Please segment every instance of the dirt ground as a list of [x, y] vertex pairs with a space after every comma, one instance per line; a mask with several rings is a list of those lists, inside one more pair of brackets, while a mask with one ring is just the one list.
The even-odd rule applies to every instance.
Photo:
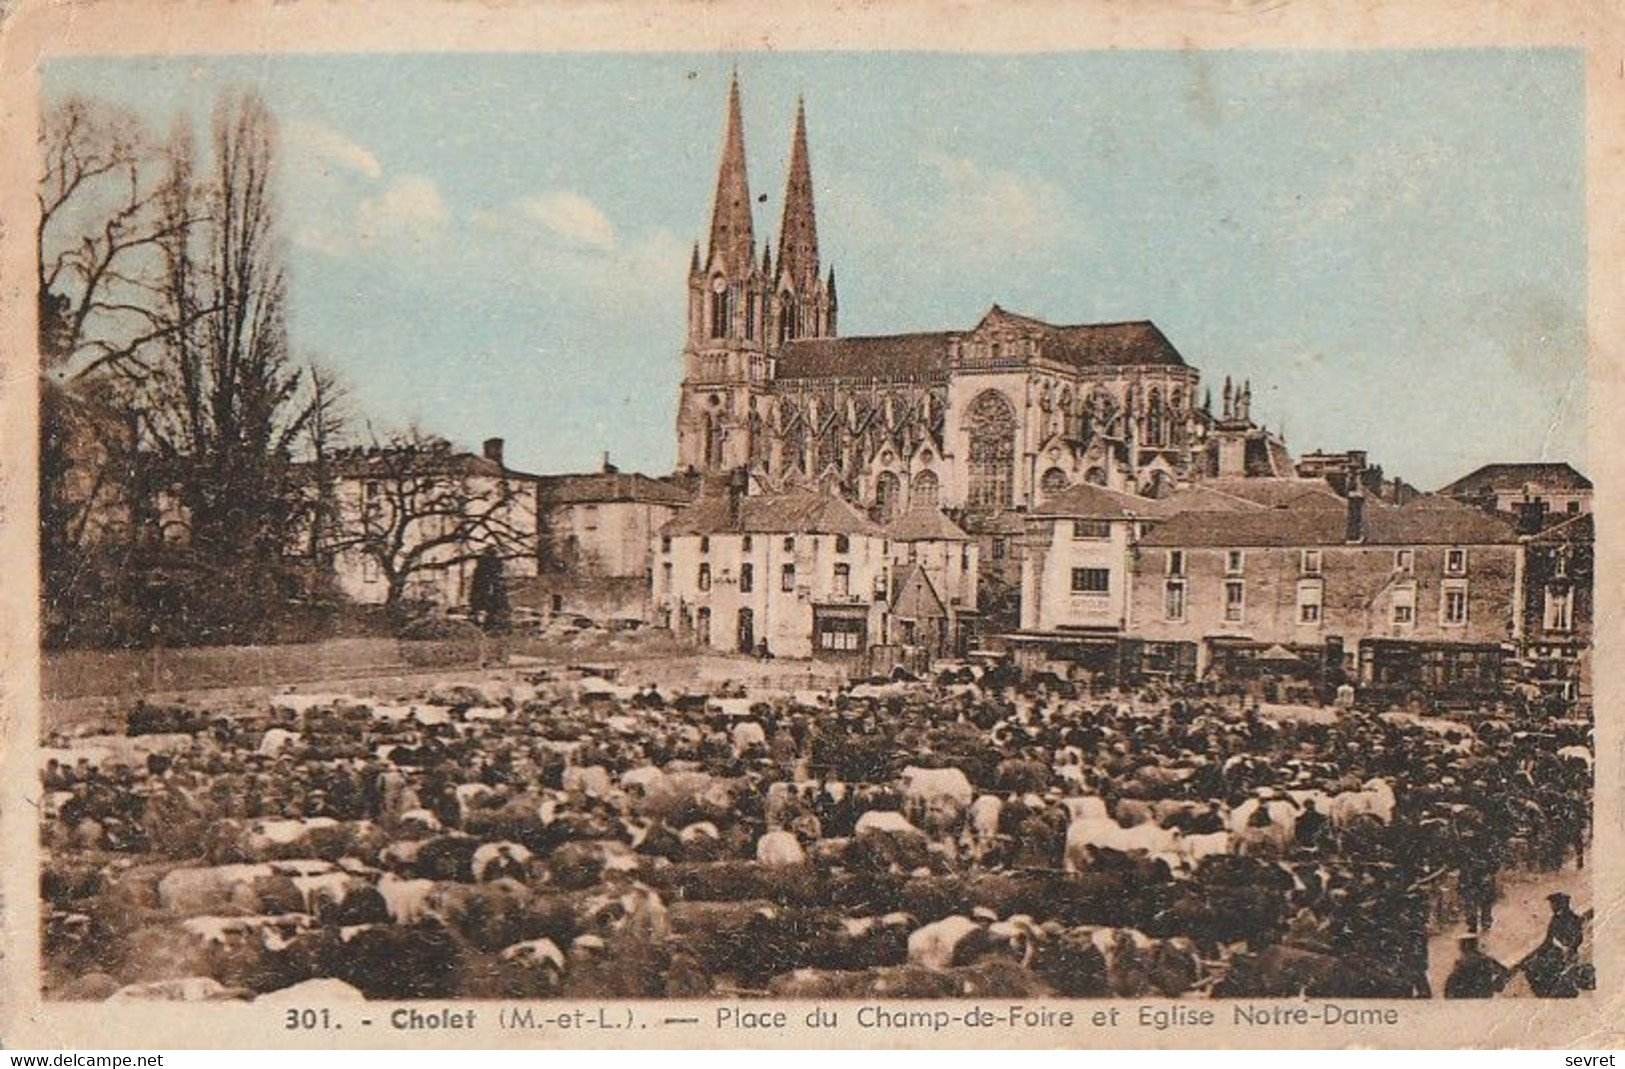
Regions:
[[[1515, 965], [1542, 942], [1551, 913], [1546, 895], [1560, 891], [1571, 895], [1571, 908], [1582, 915], [1592, 908], [1592, 868], [1576, 869], [1572, 863], [1559, 870], [1550, 872], [1505, 874], [1501, 882], [1501, 898], [1494, 911], [1493, 925], [1489, 932], [1480, 936], [1480, 949], [1509, 967]], [[1435, 992], [1442, 993], [1444, 984], [1459, 955], [1459, 938], [1467, 933], [1464, 921], [1457, 921], [1436, 934], [1429, 940], [1429, 976]], [[1507, 989], [1507, 995], [1528, 994], [1525, 985], [1515, 983]]]

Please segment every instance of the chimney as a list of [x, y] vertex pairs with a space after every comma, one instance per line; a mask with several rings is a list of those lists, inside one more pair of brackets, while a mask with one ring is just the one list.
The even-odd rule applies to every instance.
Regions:
[[1527, 499], [1519, 503], [1518, 514], [1518, 532], [1523, 535], [1534, 535], [1539, 533], [1544, 526], [1547, 508], [1545, 500], [1533, 499]]
[[1345, 541], [1352, 544], [1363, 542], [1365, 537], [1365, 502], [1363, 493], [1357, 484], [1347, 498], [1347, 518], [1345, 534]]
[[611, 463], [610, 451], [606, 450], [602, 452], [601, 471], [604, 474], [614, 474], [618, 473], [618, 467]]
[[503, 457], [504, 447], [504, 439], [500, 437], [493, 437], [485, 440], [483, 444], [483, 457], [501, 467], [505, 466]]

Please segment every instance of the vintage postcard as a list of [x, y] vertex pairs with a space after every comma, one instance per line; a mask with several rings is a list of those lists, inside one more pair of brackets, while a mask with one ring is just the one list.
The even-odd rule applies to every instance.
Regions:
[[1617, 3], [699, 4], [22, 2], [0, 20], [3, 554], [0, 699], [5, 874], [0, 1039], [7, 1047], [429, 1046], [1608, 1047], [1622, 1043], [1620, 549], [1607, 549], [1620, 508], [1622, 25]]

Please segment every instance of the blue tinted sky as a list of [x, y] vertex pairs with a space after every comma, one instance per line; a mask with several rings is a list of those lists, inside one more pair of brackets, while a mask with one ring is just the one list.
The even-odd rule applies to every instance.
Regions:
[[[1253, 379], [1255, 416], [1285, 431], [1293, 451], [1366, 447], [1385, 468], [1430, 489], [1488, 460], [1585, 459], [1583, 59], [1568, 50], [1399, 53], [1094, 53], [1011, 57], [926, 54], [750, 54], [738, 56], [759, 241], [777, 228], [796, 94], [805, 93], [823, 254], [838, 272], [843, 334], [971, 327], [991, 303], [1058, 322], [1152, 318], [1216, 389], [1226, 374]], [[514, 465], [545, 471], [588, 469], [606, 449], [626, 468], [670, 469], [689, 245], [706, 232], [731, 58], [711, 56], [459, 55], [59, 59], [44, 70], [47, 96], [81, 92], [118, 100], [165, 129], [179, 109], [204, 119], [219, 88], [257, 86], [283, 121], [295, 344], [342, 369], [362, 410], [382, 428], [414, 419], [467, 444], [502, 434]]]

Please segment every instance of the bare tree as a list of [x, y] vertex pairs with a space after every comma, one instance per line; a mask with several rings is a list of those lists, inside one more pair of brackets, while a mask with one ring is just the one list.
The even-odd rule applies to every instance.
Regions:
[[140, 362], [166, 331], [157, 294], [159, 244], [165, 235], [156, 206], [162, 165], [144, 127], [132, 115], [75, 97], [47, 110], [40, 133], [44, 167], [37, 193], [39, 212], [36, 234], [40, 377], [39, 510], [43, 619], [47, 642], [115, 640], [117, 609], [110, 594], [135, 549], [136, 443], [124, 375], [138, 373]]
[[[199, 606], [206, 628], [220, 629], [261, 622], [294, 581], [285, 571], [286, 523], [300, 496], [291, 466], [319, 403], [290, 352], [287, 332], [285, 255], [274, 197], [278, 131], [273, 117], [259, 98], [244, 96], [220, 100], [214, 113], [207, 170], [195, 173], [191, 129], [178, 125], [168, 150], [169, 170], [160, 193], [163, 317], [170, 326], [140, 381], [141, 437], [189, 530], [189, 543], [203, 598], [214, 597], [216, 604]], [[222, 581], [233, 595], [219, 599]]]
[[306, 530], [304, 550], [308, 568], [307, 590], [314, 596], [325, 597], [332, 573], [334, 557], [343, 540], [342, 519], [335, 454], [344, 444], [350, 428], [349, 390], [335, 370], [317, 361], [310, 361], [306, 378], [309, 416], [306, 426], [306, 479], [302, 481], [302, 512], [294, 520]]
[[75, 383], [105, 371], [138, 375], [150, 347], [178, 327], [163, 311], [160, 245], [190, 223], [185, 215], [167, 215], [158, 209], [165, 162], [144, 126], [133, 116], [81, 98], [71, 98], [48, 111], [40, 133], [45, 166], [38, 193], [39, 217], [36, 230], [40, 339], [43, 368], [55, 383]]
[[344, 546], [374, 564], [387, 585], [386, 606], [397, 613], [406, 603], [414, 581], [487, 559], [519, 560], [535, 553], [535, 504], [532, 487], [486, 459], [454, 451], [447, 442], [413, 428], [367, 450], [353, 452], [339, 462], [345, 479], [356, 485], [356, 501]]

